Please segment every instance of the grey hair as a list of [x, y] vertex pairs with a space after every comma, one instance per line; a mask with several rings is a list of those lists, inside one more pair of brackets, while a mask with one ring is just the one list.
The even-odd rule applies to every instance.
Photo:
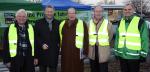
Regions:
[[50, 5], [48, 5], [44, 8], [46, 9], [47, 8], [52, 8], [55, 12], [55, 10], [54, 6]]
[[27, 11], [26, 13], [25, 9], [20, 9], [16, 12], [15, 16], [18, 16], [19, 13], [24, 13], [26, 17], [27, 15]]
[[135, 8], [134, 4], [133, 4], [129, 2], [130, 3], [126, 3], [124, 7], [124, 8], [129, 5], [134, 9], [135, 9]]
[[103, 12], [104, 10], [104, 8], [100, 5], [98, 5], [94, 7], [93, 10], [94, 10], [98, 7], [102, 9]]
[[71, 7], [69, 8], [68, 8], [67, 12], [71, 10], [74, 10], [76, 14], [76, 9], [72, 7]]

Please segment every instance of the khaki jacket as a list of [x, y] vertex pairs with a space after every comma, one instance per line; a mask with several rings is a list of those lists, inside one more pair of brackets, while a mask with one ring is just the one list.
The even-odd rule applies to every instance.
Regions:
[[[103, 63], [108, 61], [110, 57], [110, 49], [111, 51], [110, 46], [100, 46], [99, 43], [96, 43], [96, 44], [98, 47], [98, 53], [99, 59], [99, 63]], [[89, 58], [93, 60], [95, 60], [95, 46], [89, 46], [88, 55]], [[112, 25], [110, 22], [108, 25], [108, 29], [109, 41], [111, 42], [113, 35]], [[97, 26], [98, 26], [96, 30], [98, 31], [98, 29], [99, 29], [101, 24], [103, 20], [99, 22]], [[111, 44], [111, 43], [110, 42], [110, 44]]]

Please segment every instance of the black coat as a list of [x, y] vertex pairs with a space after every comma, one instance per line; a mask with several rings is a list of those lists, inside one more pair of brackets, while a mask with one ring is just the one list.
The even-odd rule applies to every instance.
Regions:
[[[2, 51], [3, 55], [3, 62], [6, 63], [11, 62], [11, 67], [14, 71], [12, 72], [18, 72], [15, 70], [19, 68], [17, 67], [20, 66], [24, 64], [25, 63], [23, 63], [25, 59], [24, 58], [24, 57], [19, 55], [18, 52], [20, 51], [20, 47], [19, 49], [18, 47], [19, 46], [17, 42], [17, 46], [17, 52], [15, 57], [10, 57], [9, 47], [9, 43], [8, 36], [9, 27], [7, 28], [6, 29], [4, 33], [3, 44], [3, 53]], [[26, 64], [28, 68], [27, 69], [31, 71], [31, 69], [35, 68], [32, 66], [34, 66], [33, 62], [34, 64], [33, 60], [32, 51], [31, 45], [29, 39], [28, 30], [27, 32], [28, 27], [28, 23], [26, 21], [25, 27], [27, 28], [25, 32], [27, 38], [25, 39], [27, 39], [27, 43], [29, 46], [27, 49], [26, 58], [25, 56], [26, 60]], [[18, 22], [15, 22], [15, 26], [17, 29], [17, 34], [19, 38], [19, 33], [18, 35], [19, 30], [18, 27], [19, 27], [17, 23]]]
[[[39, 61], [39, 65], [47, 65], [51, 67], [56, 67], [58, 62], [59, 48], [59, 39], [60, 41], [59, 32], [59, 26], [60, 22], [55, 19], [53, 19], [52, 24], [52, 30], [50, 31], [48, 22], [47, 22], [45, 18], [39, 20], [37, 20], [35, 24], [35, 31], [36, 37], [35, 35], [36, 40], [35, 38], [36, 42], [35, 40], [36, 43], [37, 57]], [[48, 50], [43, 50], [42, 48], [43, 44], [47, 44], [48, 46]]]

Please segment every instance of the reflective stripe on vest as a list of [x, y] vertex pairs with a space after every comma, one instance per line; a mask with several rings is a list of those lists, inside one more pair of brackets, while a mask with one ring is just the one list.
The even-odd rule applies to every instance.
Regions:
[[110, 45], [109, 44], [109, 40], [108, 31], [107, 26], [108, 28], [108, 20], [104, 19], [98, 31], [98, 34], [96, 32], [96, 27], [94, 23], [93, 24], [93, 20], [90, 20], [89, 31], [89, 44], [91, 45], [95, 45], [96, 43], [96, 39], [98, 35], [98, 38], [99, 45], [104, 46]]
[[[17, 36], [17, 27], [16, 29], [15, 24], [11, 24], [9, 28], [8, 37], [9, 43], [9, 47], [10, 55], [11, 57], [15, 57], [17, 52], [17, 39], [18, 41]], [[34, 56], [34, 33], [32, 25], [29, 24], [28, 32], [29, 34], [29, 38], [32, 48], [32, 56]]]
[[65, 23], [65, 20], [61, 22], [59, 26], [59, 30], [60, 40], [60, 47], [62, 44], [62, 30]]
[[141, 42], [140, 33], [138, 29], [138, 25], [140, 18], [136, 16], [134, 16], [129, 25], [127, 29], [127, 30], [126, 32], [125, 24], [125, 20], [123, 19], [121, 20], [119, 28], [119, 41], [118, 48], [123, 48], [125, 45], [128, 49], [133, 50], [141, 50]]
[[[83, 48], [83, 42], [84, 34], [84, 30], [83, 21], [82, 20], [78, 20], [78, 21], [76, 29], [76, 36], [75, 40], [76, 40], [75, 44], [77, 48]], [[59, 31], [60, 37], [61, 41], [60, 39], [60, 44], [62, 44], [62, 29], [65, 23], [65, 21], [66, 20], [62, 21], [59, 27]]]

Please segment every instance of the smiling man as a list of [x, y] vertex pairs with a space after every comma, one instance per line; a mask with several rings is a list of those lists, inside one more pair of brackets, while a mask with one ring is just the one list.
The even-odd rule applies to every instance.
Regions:
[[87, 49], [87, 43], [88, 45], [87, 40], [88, 40], [87, 38], [88, 34], [86, 24], [81, 20], [76, 18], [76, 10], [73, 8], [69, 8], [67, 12], [68, 15], [68, 19], [61, 22], [59, 29], [61, 40], [61, 55], [62, 53], [61, 62], [61, 72], [83, 72], [83, 51], [86, 47]]
[[[59, 24], [60, 22], [54, 18], [54, 14], [55, 10], [53, 6], [50, 5], [46, 6], [46, 7], [44, 11], [44, 16], [45, 14], [44, 18], [37, 20], [35, 24], [35, 31], [36, 37], [35, 35], [36, 40], [35, 38], [36, 44], [36, 49], [38, 53], [37, 52], [38, 61], [40, 69], [40, 72], [58, 72], [57, 71], [58, 58], [59, 52]], [[48, 70], [49, 68], [49, 71]]]
[[115, 44], [115, 48], [114, 48], [116, 56], [119, 58], [121, 67], [121, 72], [139, 72], [140, 66], [140, 62], [143, 62], [147, 56], [149, 43], [148, 30], [148, 28], [147, 28], [145, 20], [144, 20], [139, 17], [135, 15], [134, 14], [134, 6], [131, 4], [126, 4], [124, 8], [123, 9], [123, 13], [124, 17], [120, 20], [118, 28], [116, 35]]
[[4, 34], [4, 39], [3, 44], [4, 52], [3, 50], [4, 56], [4, 64], [6, 64], [6, 65], [10, 70], [10, 72], [34, 72], [34, 63], [33, 59], [34, 53], [34, 30], [31, 24], [28, 24], [27, 17], [27, 13], [24, 9], [20, 9], [16, 12], [16, 16], [14, 24], [11, 24], [6, 30]]
[[104, 9], [99, 5], [95, 7], [94, 7], [93, 11], [94, 15], [93, 13], [93, 17], [90, 21], [89, 28], [88, 32], [89, 30], [89, 48], [88, 57], [90, 58], [90, 62], [91, 72], [108, 72], [108, 62], [110, 55], [110, 43], [112, 39], [113, 36], [112, 25], [103, 15]]

